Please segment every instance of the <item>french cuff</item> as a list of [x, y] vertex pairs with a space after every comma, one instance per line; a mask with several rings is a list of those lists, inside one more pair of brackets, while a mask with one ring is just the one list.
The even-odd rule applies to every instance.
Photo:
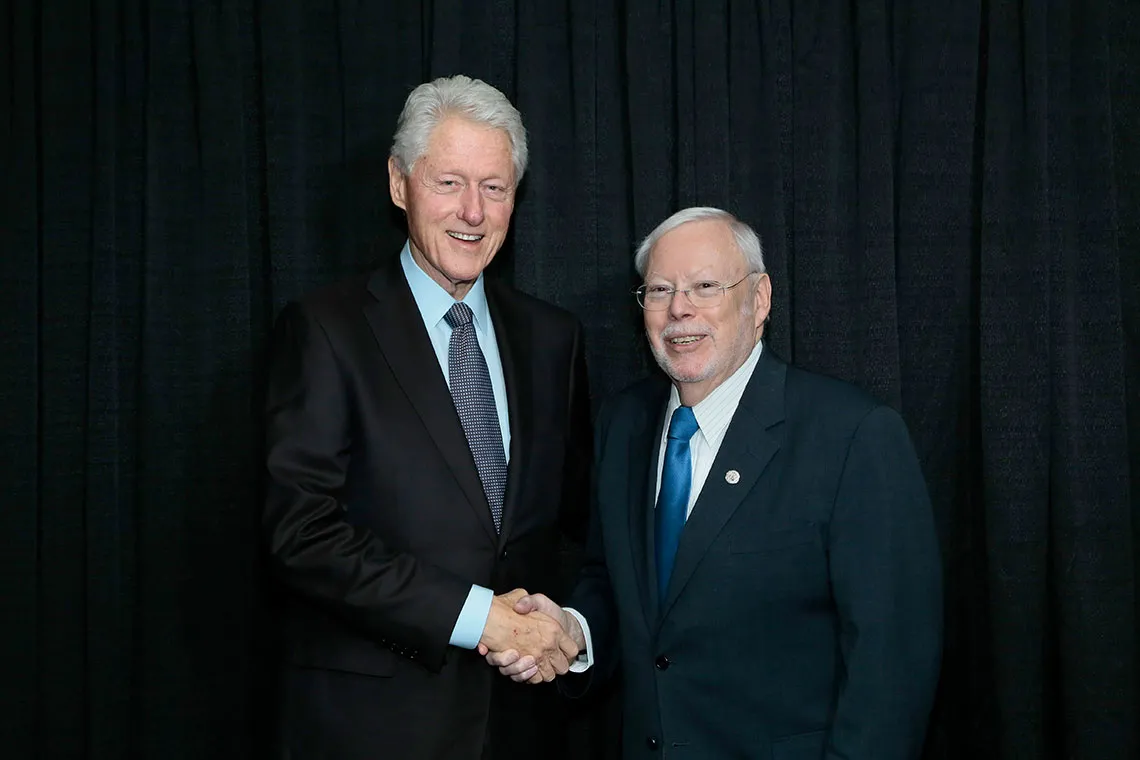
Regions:
[[569, 671], [573, 673], [580, 673], [584, 672], [594, 665], [594, 655], [589, 625], [584, 617], [577, 611], [571, 608], [567, 607], [563, 609], [577, 620], [582, 630], [586, 645], [585, 652], [580, 652], [575, 660], [569, 665]]

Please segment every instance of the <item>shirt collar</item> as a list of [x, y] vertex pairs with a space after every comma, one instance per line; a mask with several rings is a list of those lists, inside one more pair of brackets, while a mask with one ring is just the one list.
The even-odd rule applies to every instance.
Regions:
[[[746, 361], [730, 376], [692, 408], [699, 426], [699, 431], [711, 447], [717, 448], [725, 435], [762, 352], [764, 342], [759, 340]], [[671, 388], [666, 413], [666, 426], [676, 408], [681, 405], [675, 383]]]
[[[423, 271], [412, 256], [410, 249], [410, 242], [406, 242], [400, 254], [401, 265], [407, 281], [425, 324], [430, 328], [438, 326], [450, 308], [458, 301]], [[481, 274], [462, 300], [472, 310], [475, 327], [481, 332], [485, 331], [489, 322], [489, 313], [483, 275]]]

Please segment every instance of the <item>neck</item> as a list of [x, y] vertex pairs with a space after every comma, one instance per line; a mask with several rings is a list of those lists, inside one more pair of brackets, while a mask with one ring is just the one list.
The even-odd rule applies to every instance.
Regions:
[[681, 404], [688, 407], [693, 407], [706, 398], [720, 383], [709, 380], [700, 382], [690, 383], [674, 382]]
[[452, 280], [443, 272], [432, 265], [413, 243], [409, 243], [409, 248], [413, 260], [418, 267], [457, 301], [462, 301], [474, 285], [477, 280]]
[[445, 281], [440, 283], [442, 287], [446, 290], [458, 301], [462, 301], [474, 285], [474, 281], [466, 281], [454, 282], [445, 279]]

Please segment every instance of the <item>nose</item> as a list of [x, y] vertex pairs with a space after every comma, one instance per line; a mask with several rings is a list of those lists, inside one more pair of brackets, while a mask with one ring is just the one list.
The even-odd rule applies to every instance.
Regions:
[[675, 320], [681, 320], [689, 317], [694, 316], [696, 310], [689, 296], [688, 292], [683, 292], [678, 290], [673, 293], [668, 309], [670, 317]]
[[471, 226], [477, 226], [482, 223], [484, 216], [484, 199], [480, 190], [477, 186], [468, 185], [464, 188], [460, 198], [460, 207], [458, 213], [459, 218]]

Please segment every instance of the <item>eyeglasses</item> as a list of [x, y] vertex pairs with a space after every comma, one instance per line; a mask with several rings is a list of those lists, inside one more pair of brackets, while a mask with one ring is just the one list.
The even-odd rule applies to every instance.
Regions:
[[645, 310], [658, 311], [669, 308], [675, 294], [683, 293], [695, 308], [711, 308], [720, 304], [723, 300], [726, 291], [737, 286], [750, 276], [759, 272], [749, 272], [736, 282], [726, 285], [712, 281], [701, 282], [688, 289], [677, 289], [664, 285], [642, 285], [633, 291], [640, 306]]

